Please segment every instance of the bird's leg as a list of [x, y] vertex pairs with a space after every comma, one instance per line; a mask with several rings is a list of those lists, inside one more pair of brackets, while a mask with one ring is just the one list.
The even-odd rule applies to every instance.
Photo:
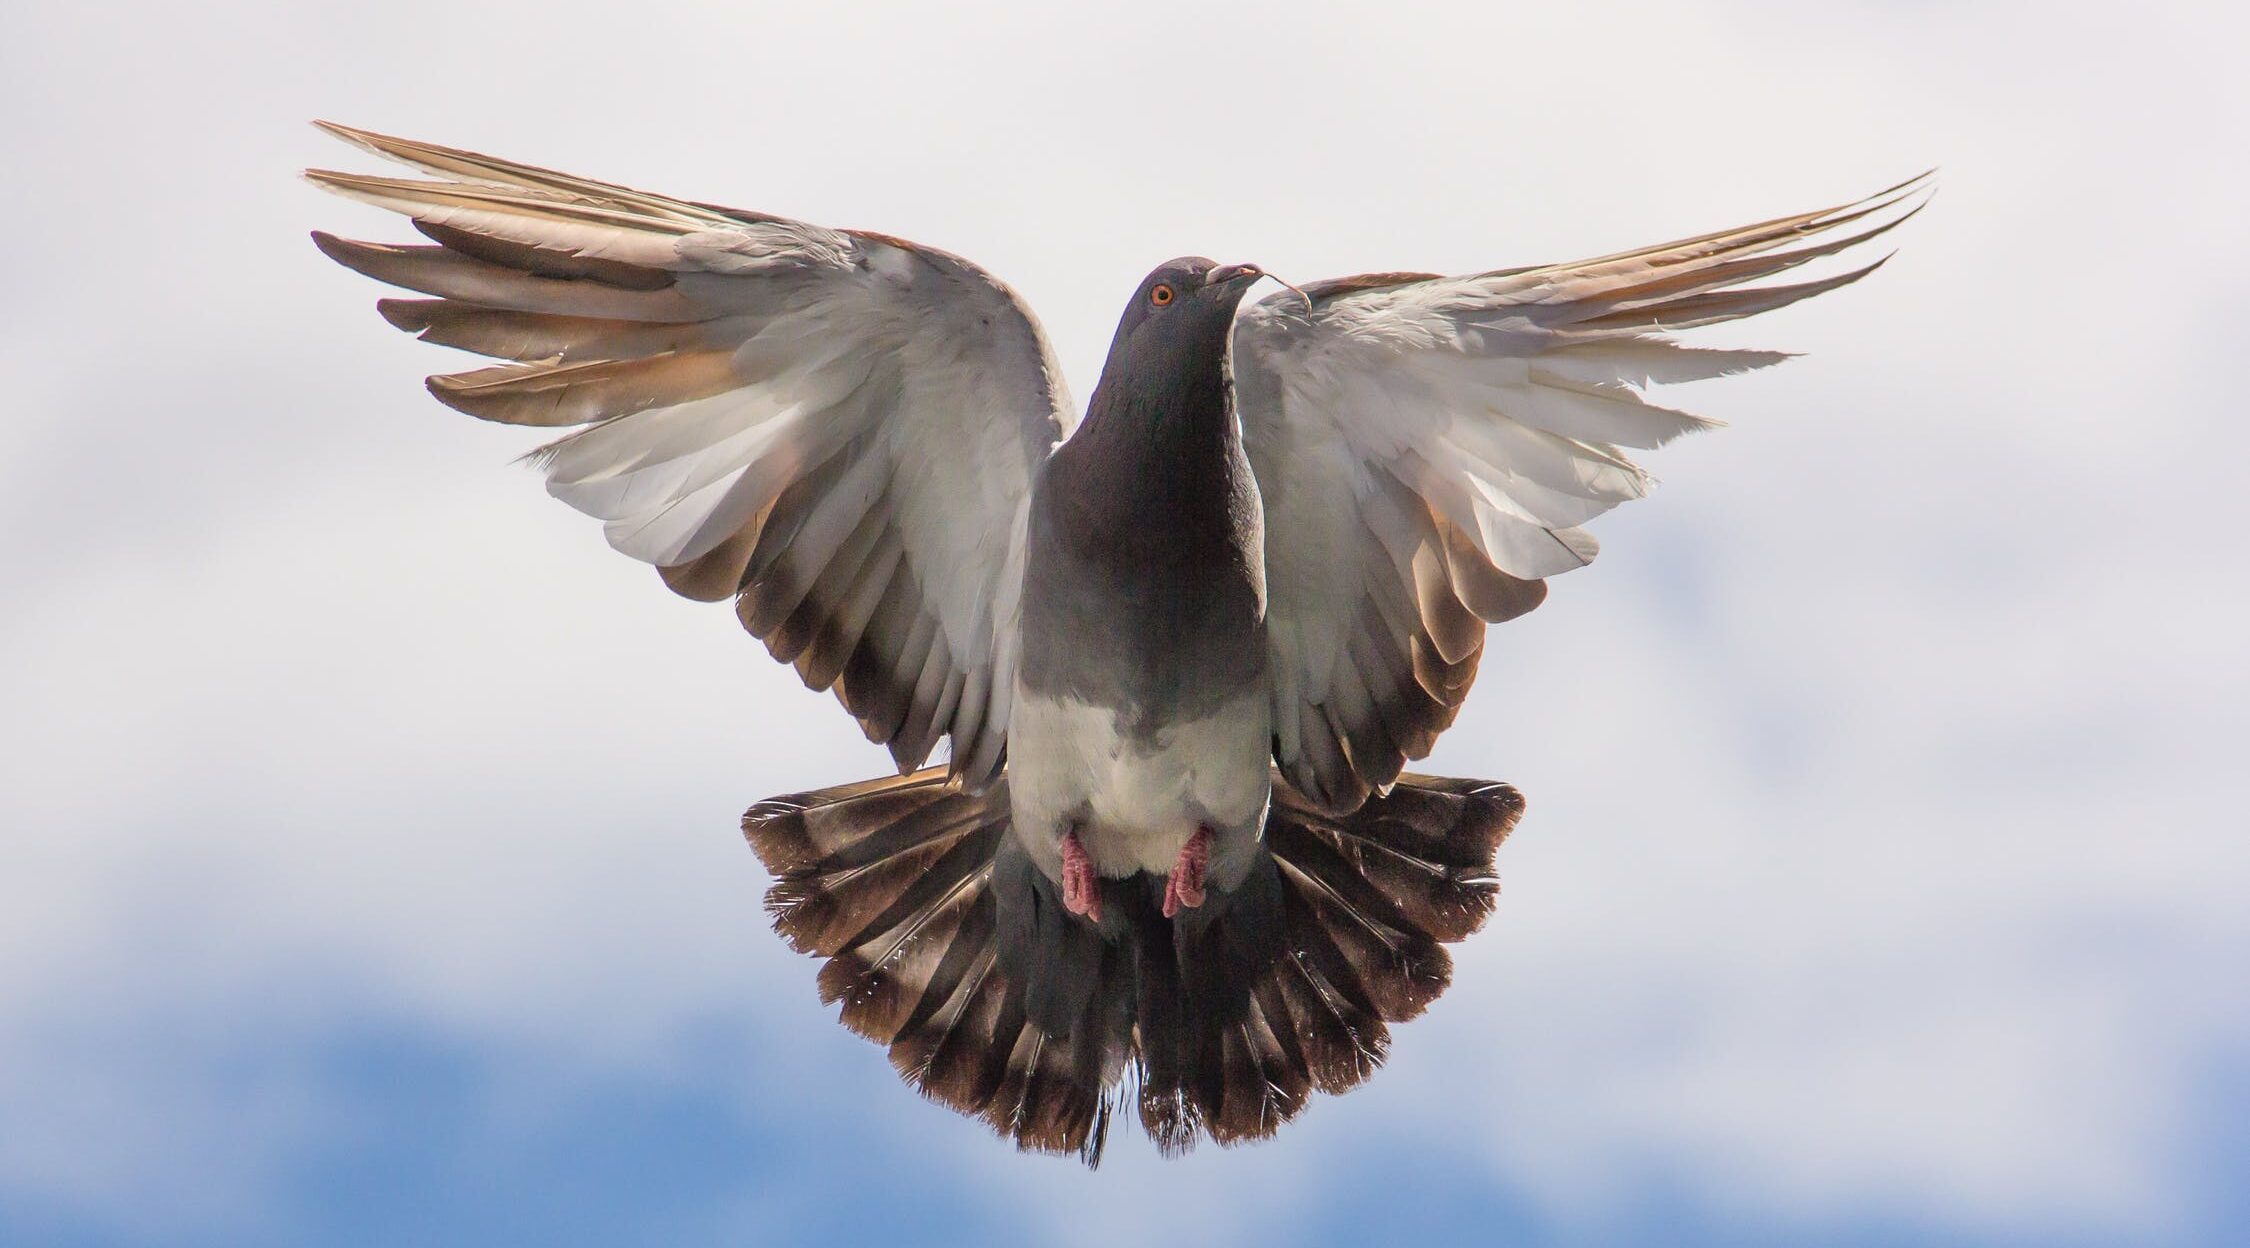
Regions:
[[1066, 910], [1096, 923], [1101, 921], [1102, 911], [1098, 877], [1075, 828], [1067, 832], [1061, 842], [1063, 899]]
[[1166, 918], [1174, 918], [1182, 908], [1198, 908], [1206, 900], [1205, 879], [1209, 859], [1211, 835], [1208, 826], [1200, 826], [1183, 846], [1167, 879], [1162, 911]]

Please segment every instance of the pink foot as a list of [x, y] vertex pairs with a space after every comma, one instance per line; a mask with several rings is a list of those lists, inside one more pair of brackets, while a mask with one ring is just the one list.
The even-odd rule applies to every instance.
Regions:
[[1206, 896], [1205, 879], [1210, 847], [1209, 828], [1199, 827], [1183, 847], [1168, 877], [1162, 909], [1165, 918], [1174, 918], [1182, 908], [1196, 908], [1203, 904]]
[[1067, 911], [1098, 923], [1103, 915], [1097, 875], [1076, 832], [1071, 830], [1061, 841], [1063, 900]]

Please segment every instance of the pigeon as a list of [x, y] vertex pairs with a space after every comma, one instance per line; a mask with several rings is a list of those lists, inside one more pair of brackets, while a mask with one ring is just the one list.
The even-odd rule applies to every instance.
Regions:
[[1131, 1110], [1163, 1153], [1269, 1138], [1320, 1093], [1351, 1090], [1386, 1060], [1392, 1026], [1421, 1014], [1450, 984], [1449, 945], [1478, 930], [1496, 903], [1495, 851], [1525, 809], [1511, 786], [1408, 772], [1453, 721], [1473, 685], [1488, 628], [1540, 606], [1550, 578], [1595, 558], [1586, 522], [1653, 485], [1628, 455], [1716, 423], [1648, 400], [1648, 388], [1771, 366], [1784, 352], [1682, 346], [1671, 333], [1776, 309], [1862, 279], [1889, 256], [1815, 280], [1760, 282], [1881, 236], [1928, 202], [1928, 173], [1856, 202], [1576, 262], [1471, 273], [1381, 272], [1283, 288], [1244, 307], [1262, 268], [1189, 256], [1158, 265], [1131, 294], [1082, 419], [1036, 318], [1011, 289], [966, 259], [898, 238], [666, 197], [460, 150], [317, 123], [420, 177], [306, 171], [321, 188], [406, 215], [428, 243], [396, 246], [314, 234], [319, 249], [349, 269], [425, 297], [378, 301], [394, 327], [500, 363], [427, 378], [439, 402], [481, 419], [566, 432], [532, 453], [554, 497], [602, 521], [606, 540], [689, 599], [733, 602], [742, 625], [814, 690], [832, 690], [898, 774], [759, 802], [742, 828], [773, 879], [765, 904], [781, 937], [822, 961], [818, 992], [922, 1094], [982, 1120], [1018, 1147], [1100, 1161], [1113, 1115]]

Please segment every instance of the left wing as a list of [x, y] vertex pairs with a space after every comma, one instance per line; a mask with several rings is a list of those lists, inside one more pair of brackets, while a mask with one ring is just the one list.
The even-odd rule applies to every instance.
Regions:
[[[1341, 279], [1267, 297], [1238, 319], [1231, 350], [1236, 402], [1265, 511], [1269, 646], [1276, 762], [1301, 794], [1329, 810], [1349, 810], [1388, 785], [1450, 725], [1474, 678], [1486, 624], [1518, 617], [1544, 600], [1544, 578], [1589, 563], [1598, 546], [1579, 526], [1654, 484], [1621, 448], [1649, 448], [1718, 423], [1645, 401], [1643, 388], [1762, 367], [1788, 357], [1780, 352], [1685, 348], [1662, 333], [1756, 315], [1858, 280], [1883, 261], [1812, 282], [1744, 286], [1876, 237], [1918, 211], [1929, 185], [1926, 174], [1863, 201], [1610, 256], [1458, 278], [1399, 272]], [[1857, 223], [1862, 229], [1796, 248], [1787, 245]]]
[[894, 238], [680, 200], [481, 155], [322, 123], [337, 137], [435, 176], [433, 181], [310, 170], [319, 186], [409, 216], [435, 246], [393, 246], [315, 235], [325, 254], [356, 271], [436, 298], [380, 301], [383, 316], [423, 339], [504, 361], [427, 381], [439, 401], [485, 420], [574, 431], [534, 453], [554, 497], [600, 520], [615, 550], [658, 567], [671, 589], [697, 600], [736, 599], [740, 621], [813, 689], [833, 689], [872, 740], [887, 744], [902, 771], [919, 766], [941, 737], [951, 737], [953, 778], [980, 788], [1002, 767], [1012, 696], [1025, 512], [1033, 472], [1076, 416], [1038, 323], [1005, 285], [964, 259]]

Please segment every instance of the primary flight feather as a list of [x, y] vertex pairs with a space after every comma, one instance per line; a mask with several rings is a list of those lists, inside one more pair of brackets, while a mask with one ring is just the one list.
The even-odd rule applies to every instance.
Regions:
[[603, 522], [607, 540], [692, 599], [733, 599], [744, 626], [814, 689], [831, 689], [902, 774], [759, 803], [743, 827], [775, 879], [767, 905], [791, 945], [824, 958], [820, 991], [924, 1093], [985, 1120], [1020, 1146], [1098, 1159], [1127, 1073], [1143, 1126], [1164, 1150], [1266, 1137], [1320, 1092], [1348, 1090], [1384, 1060], [1391, 1024], [1418, 1015], [1450, 982], [1446, 944], [1473, 933], [1493, 906], [1493, 853], [1523, 809], [1510, 787], [1405, 773], [1451, 723], [1473, 682], [1487, 627], [1538, 607], [1549, 578], [1595, 557], [1585, 523], [1652, 484], [1626, 454], [1715, 423], [1647, 400], [1645, 388], [1771, 365], [1782, 353], [1683, 347], [1669, 332], [1749, 316], [1858, 280], [1879, 262], [1811, 281], [1758, 283], [1881, 235], [1927, 199], [1926, 175], [1858, 202], [1588, 260], [1462, 276], [1388, 272], [1315, 283], [1239, 307], [1261, 269], [1188, 257], [1157, 267], [1131, 296], [1082, 421], [1034, 316], [1008, 287], [964, 259], [892, 237], [682, 201], [467, 152], [321, 123], [333, 135], [429, 176], [409, 179], [311, 170], [315, 184], [410, 217], [428, 245], [314, 240], [345, 267], [429, 297], [378, 302], [393, 326], [503, 363], [428, 379], [439, 401], [482, 419], [569, 431], [534, 453], [554, 496]]

